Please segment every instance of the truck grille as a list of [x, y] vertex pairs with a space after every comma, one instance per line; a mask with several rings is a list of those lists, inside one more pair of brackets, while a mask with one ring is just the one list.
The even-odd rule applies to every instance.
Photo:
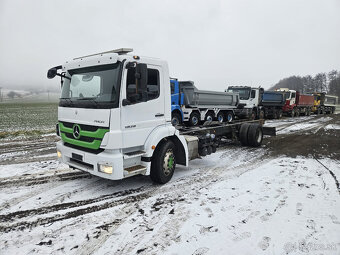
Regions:
[[82, 149], [98, 150], [100, 147], [103, 138], [106, 133], [110, 131], [108, 127], [101, 127], [81, 124], [65, 122], [60, 121], [59, 124], [60, 131], [60, 135], [64, 143], [75, 146], [79, 149], [84, 148]]

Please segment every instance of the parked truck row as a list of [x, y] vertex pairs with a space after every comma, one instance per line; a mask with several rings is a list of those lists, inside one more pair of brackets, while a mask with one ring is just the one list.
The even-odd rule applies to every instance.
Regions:
[[192, 126], [196, 126], [205, 121], [232, 122], [235, 117], [239, 119], [257, 119], [272, 118], [276, 119], [280, 118], [284, 115], [293, 117], [303, 115], [309, 116], [312, 113], [318, 114], [323, 113], [334, 113], [336, 105], [338, 100], [336, 96], [331, 96], [324, 93], [302, 94], [299, 91], [291, 90], [287, 88], [281, 88], [274, 91], [266, 91], [260, 87], [236, 86], [229, 86], [225, 92], [206, 91], [198, 90], [192, 81], [188, 82], [184, 82], [173, 79], [170, 82], [171, 86], [172, 116], [172, 122], [174, 125], [185, 124]]

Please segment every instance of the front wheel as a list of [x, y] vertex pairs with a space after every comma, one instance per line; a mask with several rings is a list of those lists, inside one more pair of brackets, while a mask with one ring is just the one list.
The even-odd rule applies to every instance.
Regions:
[[167, 140], [158, 146], [152, 158], [151, 164], [151, 168], [150, 177], [154, 183], [164, 184], [167, 183], [172, 178], [176, 165], [176, 158], [174, 153], [175, 149], [174, 143], [169, 140]]
[[175, 113], [172, 114], [172, 117], [171, 122], [173, 126], [177, 126], [181, 124], [181, 116], [180, 114], [175, 112]]
[[300, 108], [296, 109], [296, 117], [299, 117], [300, 115], [300, 109], [298, 109]]
[[259, 115], [259, 119], [264, 119], [265, 117], [265, 112], [262, 110], [260, 110]]
[[292, 116], [290, 117], [295, 117], [295, 109], [293, 108], [290, 115]]

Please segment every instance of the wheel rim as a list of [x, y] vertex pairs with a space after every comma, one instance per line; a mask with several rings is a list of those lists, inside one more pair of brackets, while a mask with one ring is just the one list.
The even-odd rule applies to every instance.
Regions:
[[177, 117], [174, 117], [172, 120], [172, 125], [177, 126], [179, 123], [179, 121]]
[[258, 135], [256, 141], [257, 139], [257, 143], [261, 143], [262, 137], [262, 131], [260, 128], [258, 131]]
[[169, 176], [173, 170], [175, 165], [175, 158], [172, 150], [167, 150], [164, 157], [163, 166], [164, 175]]
[[223, 115], [219, 114], [221, 115], [218, 115], [218, 120], [220, 123], [224, 121]]
[[195, 115], [194, 117], [193, 115], [192, 120], [193, 125], [197, 125], [198, 121], [198, 119]]
[[213, 120], [212, 116], [210, 115], [209, 114], [206, 118], [206, 120], [210, 122], [211, 121]]
[[262, 110], [260, 113], [260, 119], [263, 119], [264, 117], [264, 112]]
[[232, 114], [228, 114], [227, 117], [228, 122], [231, 122], [233, 119]]

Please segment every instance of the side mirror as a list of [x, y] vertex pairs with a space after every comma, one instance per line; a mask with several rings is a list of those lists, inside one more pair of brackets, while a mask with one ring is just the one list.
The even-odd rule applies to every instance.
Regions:
[[[49, 79], [53, 79], [56, 75], [61, 76], [63, 75], [57, 73], [57, 70], [62, 69], [62, 68], [61, 64], [60, 66], [57, 66], [52, 68], [48, 70], [47, 74], [47, 78]], [[70, 78], [66, 77], [67, 78], [69, 79]]]
[[56, 68], [52, 68], [48, 70], [47, 74], [47, 78], [49, 79], [53, 79], [57, 74], [57, 69]]
[[130, 100], [126, 99], [123, 99], [122, 104], [122, 106], [131, 105], [131, 104]]

